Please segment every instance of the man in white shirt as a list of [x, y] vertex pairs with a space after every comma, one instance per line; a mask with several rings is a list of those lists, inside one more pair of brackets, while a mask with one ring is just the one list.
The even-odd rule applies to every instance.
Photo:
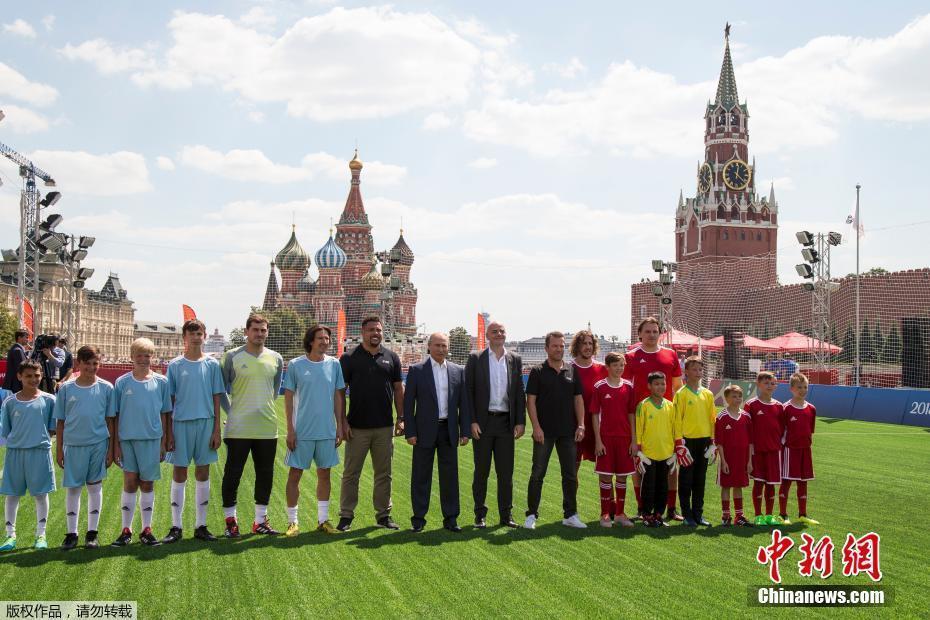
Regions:
[[410, 367], [404, 392], [404, 428], [407, 441], [413, 448], [411, 484], [412, 528], [414, 532], [422, 532], [426, 523], [425, 517], [429, 508], [434, 458], [438, 455], [440, 498], [444, 528], [452, 532], [461, 532], [457, 519], [460, 511], [458, 482], [457, 447], [468, 443], [471, 425], [468, 410], [464, 405], [464, 367], [447, 360], [449, 340], [444, 333], [434, 333], [428, 339], [429, 358]]

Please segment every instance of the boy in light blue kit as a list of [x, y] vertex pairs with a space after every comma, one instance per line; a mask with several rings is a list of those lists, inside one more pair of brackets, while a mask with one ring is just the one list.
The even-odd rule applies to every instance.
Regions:
[[35, 549], [47, 549], [46, 529], [49, 507], [48, 493], [55, 491], [55, 478], [51, 455], [51, 436], [55, 431], [54, 409], [55, 397], [38, 389], [42, 379], [41, 365], [34, 360], [25, 360], [18, 368], [17, 377], [22, 384], [22, 390], [12, 396], [8, 396], [0, 407], [0, 437], [6, 438], [6, 450], [0, 494], [6, 495], [5, 516], [7, 538], [0, 547], [0, 552], [13, 550], [16, 546], [16, 520], [20, 499], [28, 489], [35, 499], [37, 524], [36, 528]]
[[113, 384], [97, 377], [100, 355], [96, 346], [84, 345], [77, 351], [76, 359], [79, 375], [75, 380], [64, 383], [59, 388], [55, 404], [55, 418], [57, 422], [57, 441], [56, 458], [58, 465], [64, 469], [63, 485], [66, 489], [66, 516], [67, 532], [62, 545], [63, 551], [75, 548], [78, 542], [77, 529], [82, 487], [87, 486], [88, 500], [88, 526], [84, 543], [87, 548], [98, 548], [98, 530], [102, 501], [102, 481], [106, 476], [106, 469], [113, 463], [115, 401]]
[[168, 379], [163, 375], [151, 371], [150, 364], [155, 351], [154, 343], [146, 338], [138, 338], [131, 344], [130, 353], [134, 370], [119, 377], [115, 382], [116, 426], [119, 441], [115, 445], [115, 461], [123, 470], [123, 491], [121, 497], [122, 533], [111, 546], [121, 547], [131, 543], [137, 492], [141, 489], [140, 503], [142, 526], [139, 542], [154, 547], [160, 543], [151, 530], [154, 505], [154, 481], [159, 480], [166, 449], [165, 429], [172, 409]]
[[165, 544], [175, 543], [182, 538], [182, 519], [185, 500], [185, 489], [190, 461], [195, 463], [196, 505], [195, 538], [206, 541], [215, 541], [216, 537], [207, 529], [206, 522], [210, 491], [209, 473], [211, 464], [218, 461], [217, 450], [221, 442], [220, 423], [220, 400], [225, 391], [221, 368], [217, 360], [204, 355], [202, 348], [206, 335], [205, 325], [196, 318], [184, 322], [181, 332], [186, 352], [169, 364], [167, 374], [169, 388], [173, 401], [173, 411], [166, 442], [170, 452], [165, 459], [173, 465], [173, 479], [171, 487], [172, 526], [161, 542]]

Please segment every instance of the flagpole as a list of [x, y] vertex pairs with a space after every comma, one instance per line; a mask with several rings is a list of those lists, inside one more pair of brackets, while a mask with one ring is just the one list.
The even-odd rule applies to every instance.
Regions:
[[860, 193], [861, 185], [857, 183], [856, 188], [855, 235], [856, 235], [856, 272], [855, 295], [855, 317], [856, 327], [855, 331], [856, 335], [855, 344], [855, 385], [859, 387], [861, 378], [860, 357], [860, 232], [861, 228], [860, 217]]

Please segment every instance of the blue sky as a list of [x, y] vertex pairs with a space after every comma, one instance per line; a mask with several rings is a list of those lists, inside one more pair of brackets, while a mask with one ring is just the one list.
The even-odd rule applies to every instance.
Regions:
[[[648, 274], [650, 259], [673, 257], [672, 226], [679, 190], [693, 196], [695, 167], [702, 152], [702, 106], [714, 94], [723, 48], [723, 24], [730, 20], [737, 85], [750, 110], [750, 151], [756, 156], [759, 191], [774, 181], [781, 219], [779, 269], [782, 282], [796, 282], [794, 230], [851, 230], [843, 224], [854, 203], [856, 182], [863, 184], [863, 267], [912, 268], [930, 263], [923, 192], [930, 125], [930, 16], [924, 3], [861, 6], [844, 3], [744, 3], [727, 15], [694, 3], [630, 8], [621, 3], [535, 3], [399, 3], [392, 5], [297, 2], [95, 3], [92, 7], [38, 1], [5, 12], [0, 24], [0, 140], [27, 154], [59, 180], [64, 230], [99, 238], [86, 264], [96, 268], [95, 288], [112, 268], [137, 304], [137, 319], [179, 321], [181, 302], [194, 306], [207, 323], [225, 332], [241, 323], [250, 305], [261, 303], [270, 259], [286, 241], [293, 216], [301, 244], [311, 253], [325, 242], [330, 218], [338, 218], [348, 189], [348, 161], [357, 142], [363, 162], [362, 189], [378, 248], [392, 245], [403, 220], [406, 240], [418, 255], [411, 277], [419, 289], [418, 319], [430, 330], [472, 325], [481, 308], [508, 322], [512, 337], [529, 337], [553, 328], [576, 330], [587, 323], [604, 335], [628, 333], [629, 284]], [[0, 162], [0, 247], [16, 244], [18, 184], [14, 165]], [[834, 251], [834, 274], [853, 270], [853, 245]]]

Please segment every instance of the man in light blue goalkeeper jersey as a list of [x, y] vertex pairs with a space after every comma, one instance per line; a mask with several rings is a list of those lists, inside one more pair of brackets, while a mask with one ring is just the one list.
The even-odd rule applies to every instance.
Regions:
[[57, 441], [56, 458], [58, 465], [64, 469], [63, 485], [66, 489], [66, 517], [67, 531], [62, 547], [63, 551], [73, 549], [78, 543], [77, 529], [82, 487], [86, 486], [88, 495], [88, 527], [84, 543], [87, 548], [97, 548], [99, 544], [97, 533], [103, 497], [102, 481], [106, 476], [106, 469], [113, 463], [115, 435], [114, 431], [115, 409], [114, 389], [112, 384], [96, 376], [101, 355], [95, 346], [85, 345], [78, 350], [76, 357], [79, 376], [59, 387], [55, 405]]
[[16, 546], [16, 520], [20, 499], [27, 491], [34, 496], [37, 522], [34, 548], [47, 549], [46, 530], [49, 507], [48, 494], [55, 490], [55, 478], [51, 455], [51, 443], [50, 434], [54, 434], [56, 426], [54, 411], [55, 396], [38, 391], [42, 378], [41, 364], [33, 360], [26, 360], [17, 368], [17, 378], [23, 388], [17, 394], [7, 397], [0, 406], [0, 436], [7, 440], [0, 494], [6, 495], [5, 506], [6, 539], [0, 547], [0, 552], [13, 550]]
[[144, 545], [155, 546], [161, 544], [151, 530], [154, 506], [154, 482], [161, 477], [161, 465], [166, 453], [166, 430], [172, 409], [169, 385], [166, 377], [151, 370], [151, 360], [155, 352], [154, 342], [146, 338], [138, 338], [131, 345], [130, 352], [134, 370], [119, 377], [115, 382], [116, 426], [118, 440], [115, 444], [115, 461], [123, 470], [123, 490], [121, 496], [122, 530], [112, 546], [120, 547], [129, 544], [132, 538], [132, 524], [135, 514], [137, 494], [141, 489], [139, 505], [141, 510], [142, 530], [139, 539]]
[[206, 333], [205, 325], [197, 319], [190, 319], [182, 327], [182, 336], [186, 352], [169, 364], [167, 374], [170, 392], [173, 400], [173, 410], [167, 444], [170, 451], [165, 459], [174, 465], [171, 492], [172, 526], [161, 542], [169, 545], [182, 539], [182, 519], [185, 500], [185, 489], [190, 461], [195, 463], [196, 505], [195, 538], [206, 541], [215, 541], [216, 537], [207, 528], [206, 522], [210, 491], [209, 466], [218, 460], [217, 451], [220, 444], [220, 400], [225, 391], [219, 362], [203, 353], [202, 348]]
[[290, 467], [286, 491], [288, 522], [286, 536], [295, 536], [299, 533], [298, 516], [299, 484], [303, 471], [315, 463], [317, 468], [318, 531], [333, 534], [340, 532], [327, 520], [331, 488], [330, 469], [339, 463], [337, 448], [344, 438], [342, 425], [345, 384], [339, 360], [325, 354], [330, 345], [331, 333], [329, 327], [317, 325], [307, 329], [303, 342], [307, 354], [289, 361], [284, 380], [288, 451], [284, 463]]
[[251, 453], [255, 474], [254, 500], [255, 504], [255, 516], [251, 530], [253, 534], [272, 535], [280, 534], [271, 525], [267, 513], [272, 488], [278, 432], [278, 419], [276, 403], [283, 372], [283, 360], [279, 354], [264, 347], [268, 334], [268, 321], [261, 315], [253, 313], [247, 318], [245, 332], [246, 344], [225, 352], [221, 363], [224, 381], [231, 397], [231, 405], [227, 408], [227, 417], [224, 432], [224, 440], [227, 450], [222, 486], [223, 506], [225, 521], [225, 537], [240, 538], [237, 516], [237, 492], [246, 461]]

